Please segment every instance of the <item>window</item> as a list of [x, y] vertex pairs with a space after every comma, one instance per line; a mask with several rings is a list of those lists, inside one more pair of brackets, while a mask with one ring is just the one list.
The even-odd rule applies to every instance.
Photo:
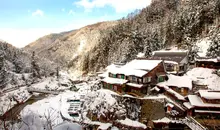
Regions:
[[104, 83], [104, 88], [107, 88], [108, 84], [106, 83]]
[[137, 77], [133, 76], [129, 76], [129, 80], [133, 82], [137, 82]]
[[181, 88], [181, 93], [184, 93], [184, 88]]
[[184, 71], [184, 66], [179, 66], [179, 70], [182, 71]]
[[142, 83], [142, 79], [140, 78], [138, 79], [139, 83]]
[[121, 79], [124, 79], [124, 75], [121, 75]]
[[114, 90], [117, 91], [117, 86], [114, 86]]
[[113, 89], [113, 85], [111, 83], [109, 86], [109, 89]]
[[151, 82], [151, 78], [153, 77], [144, 77], [143, 80], [144, 84], [145, 83]]
[[116, 74], [113, 74], [113, 78], [116, 78], [117, 77]]
[[151, 82], [151, 77], [147, 77], [147, 81], [150, 82]]
[[165, 79], [161, 76], [158, 77], [158, 82], [163, 82], [164, 80]]
[[122, 87], [122, 91], [125, 92], [126, 91], [126, 87]]
[[174, 65], [172, 64], [167, 64], [166, 69], [168, 71], [174, 71]]
[[109, 77], [113, 77], [113, 74], [111, 73], [109, 73]]
[[134, 76], [132, 76], [132, 81], [137, 81], [137, 78]]

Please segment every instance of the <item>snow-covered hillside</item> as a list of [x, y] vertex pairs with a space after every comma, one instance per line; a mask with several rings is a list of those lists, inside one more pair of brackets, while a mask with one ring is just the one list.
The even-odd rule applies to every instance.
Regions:
[[215, 70], [214, 69], [202, 68], [193, 68], [193, 69], [187, 72], [186, 75], [189, 76], [195, 81], [197, 80], [197, 77], [205, 78], [204, 79], [207, 84], [209, 89], [216, 90], [220, 90], [220, 77], [216, 74], [214, 72]]

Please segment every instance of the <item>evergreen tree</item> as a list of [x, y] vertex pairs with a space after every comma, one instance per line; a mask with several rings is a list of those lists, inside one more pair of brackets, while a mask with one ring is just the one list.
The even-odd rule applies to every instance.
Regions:
[[16, 52], [14, 54], [12, 63], [13, 63], [15, 67], [15, 71], [16, 73], [20, 73], [22, 70], [22, 63], [19, 59]]
[[219, 57], [220, 55], [220, 29], [218, 29], [218, 33], [215, 33], [217, 34], [213, 36], [211, 41], [212, 41], [207, 53], [207, 56], [214, 57]]
[[8, 72], [7, 72], [5, 60], [5, 55], [4, 51], [0, 51], [0, 88], [3, 88], [8, 84], [9, 80], [8, 76], [9, 76]]
[[32, 55], [32, 59], [31, 63], [32, 67], [32, 74], [33, 78], [41, 78], [40, 73], [40, 69], [36, 61], [35, 56], [35, 52], [33, 52]]

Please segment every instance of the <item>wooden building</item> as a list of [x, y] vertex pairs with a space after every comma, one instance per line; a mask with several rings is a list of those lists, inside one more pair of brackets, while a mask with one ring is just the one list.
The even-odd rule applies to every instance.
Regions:
[[197, 58], [195, 59], [196, 63], [196, 67], [201, 67], [213, 69], [220, 69], [220, 58], [210, 58], [212, 59], [208, 58], [198, 57], [200, 58]]
[[216, 118], [220, 119], [220, 91], [203, 90], [199, 90], [198, 94], [196, 95], [188, 95], [189, 105], [192, 108], [188, 109], [188, 114], [199, 116], [204, 116], [208, 119], [209, 118]]
[[166, 90], [171, 89], [176, 92], [182, 95], [182, 96], [186, 96], [187, 95], [191, 92], [192, 92], [193, 87], [192, 82], [192, 80], [187, 76], [177, 76], [169, 74], [168, 76], [167, 74], [168, 79], [167, 81], [160, 83], [157, 84], [157, 86], [162, 87], [166, 86], [169, 88], [164, 90]]
[[130, 94], [135, 96], [138, 95], [147, 94], [151, 88], [151, 87], [155, 85], [159, 82], [163, 82], [165, 80], [166, 76], [164, 67], [163, 62], [162, 60], [152, 60], [140, 59], [136, 59], [119, 68], [117, 68], [113, 69], [108, 72], [108, 76], [102, 79], [102, 81], [104, 88], [107, 88], [113, 90], [117, 92]]
[[180, 116], [180, 117], [185, 115], [187, 109], [186, 108], [183, 104], [188, 101], [185, 98], [185, 96], [192, 92], [192, 80], [187, 76], [182, 76], [170, 75], [166, 75], [168, 76], [168, 80], [164, 82], [160, 83], [157, 84], [157, 86], [172, 102], [168, 101], [166, 105], [165, 104], [166, 112], [166, 113], [172, 116]]
[[187, 71], [189, 64], [189, 60], [188, 51], [186, 50], [180, 51], [182, 50], [162, 50], [160, 51], [155, 51], [153, 52], [153, 56], [149, 59], [160, 60], [164, 60], [166, 71], [167, 73], [181, 75]]

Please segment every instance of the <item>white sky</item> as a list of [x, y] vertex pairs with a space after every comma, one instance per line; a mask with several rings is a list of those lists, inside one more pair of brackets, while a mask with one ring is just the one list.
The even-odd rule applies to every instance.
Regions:
[[[73, 4], [71, 5], [67, 3], [64, 5], [66, 6], [60, 5], [68, 1], [63, 1], [59, 4], [60, 0], [53, 0], [57, 2], [59, 2], [49, 7], [44, 6], [45, 4], [40, 1], [35, 1], [35, 3], [20, 1], [21, 2], [15, 1], [16, 8], [11, 8], [13, 7], [13, 3], [5, 1], [4, 0], [2, 4], [7, 6], [0, 8], [0, 12], [2, 11], [10, 14], [7, 15], [0, 13], [0, 39], [9, 43], [17, 47], [21, 48], [27, 45], [41, 37], [47, 35], [51, 33], [57, 33], [71, 30], [80, 28], [84, 26], [98, 22], [110, 20], [115, 20], [122, 17], [127, 15], [128, 13], [137, 9], [141, 9], [145, 7], [151, 3], [151, 0], [74, 0], [76, 1], [71, 3]], [[26, 6], [31, 9], [24, 9], [23, 6], [17, 6], [18, 4], [22, 5]], [[37, 7], [40, 2], [43, 5], [39, 5], [39, 8]], [[63, 6], [58, 9], [57, 6]], [[57, 21], [62, 21], [60, 23]], [[64, 23], [62, 23], [63, 19]]]

